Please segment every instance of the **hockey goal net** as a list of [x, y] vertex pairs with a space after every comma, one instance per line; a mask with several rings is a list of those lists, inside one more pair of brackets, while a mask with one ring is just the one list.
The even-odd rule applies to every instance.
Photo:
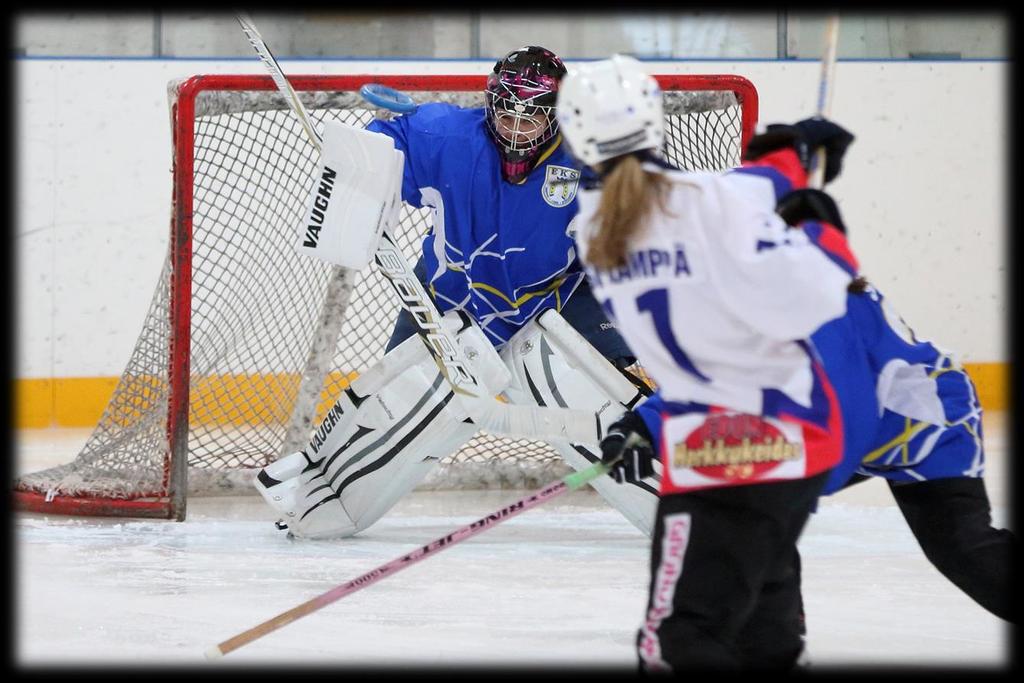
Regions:
[[[334, 399], [355, 376], [381, 358], [399, 307], [397, 299], [374, 265], [347, 279], [320, 262], [298, 254], [292, 245], [319, 156], [268, 76], [196, 76], [169, 86], [173, 133], [173, 206], [169, 252], [136, 346], [102, 418], [75, 461], [20, 477], [15, 483], [15, 496], [20, 508], [44, 512], [184, 519], [187, 495], [248, 492], [255, 469], [304, 446]], [[736, 165], [757, 120], [757, 92], [750, 82], [739, 76], [673, 76], [657, 76], [664, 90], [667, 133], [664, 156], [683, 169], [722, 170]], [[483, 106], [484, 76], [300, 76], [289, 78], [315, 120], [337, 119], [356, 126], [393, 114], [364, 103], [357, 91], [365, 82], [378, 82], [407, 92], [417, 101], [444, 101], [470, 107]], [[422, 486], [438, 488], [533, 488], [566, 472], [558, 455], [543, 442], [502, 438], [481, 433], [442, 463]], [[418, 244], [431, 226], [431, 211], [404, 207], [398, 235], [410, 263], [416, 262]]]

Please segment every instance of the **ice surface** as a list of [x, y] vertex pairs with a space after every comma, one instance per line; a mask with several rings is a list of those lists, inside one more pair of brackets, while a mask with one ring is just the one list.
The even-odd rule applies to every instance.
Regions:
[[[646, 600], [648, 540], [591, 491], [570, 492], [321, 609], [212, 662], [203, 655], [212, 646], [524, 496], [516, 491], [413, 493], [374, 526], [355, 538], [335, 541], [295, 541], [274, 528], [272, 511], [256, 496], [191, 499], [186, 522], [86, 519], [18, 513], [14, 529], [15, 611], [13, 654], [16, 667], [60, 666], [228, 668], [269, 664], [289, 666], [423, 668], [504, 667], [635, 668], [633, 640]], [[849, 668], [864, 666], [1000, 669], [1011, 665], [1010, 628], [954, 588], [924, 557], [881, 481], [869, 481], [823, 501], [801, 540], [811, 666]], [[19, 472], [68, 459], [86, 434], [51, 430], [19, 434]], [[1010, 525], [1003, 420], [987, 415], [985, 424], [989, 469], [986, 479], [997, 525]]]

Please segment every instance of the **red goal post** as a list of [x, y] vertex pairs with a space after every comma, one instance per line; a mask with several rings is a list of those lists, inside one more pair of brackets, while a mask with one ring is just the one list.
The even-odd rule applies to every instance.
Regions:
[[[184, 519], [187, 496], [246, 490], [256, 469], [304, 445], [333, 400], [354, 376], [381, 356], [398, 304], [377, 273], [360, 273], [337, 302], [328, 300], [329, 267], [297, 254], [291, 245], [318, 155], [268, 75], [200, 75], [170, 85], [173, 138], [173, 192], [170, 247], [161, 277], [133, 354], [96, 429], [74, 462], [22, 476], [15, 481], [15, 504], [22, 509], [46, 513]], [[736, 164], [757, 123], [758, 95], [751, 81], [736, 75], [655, 75], [665, 94], [667, 131], [665, 155], [683, 169], [722, 170]], [[357, 126], [389, 113], [362, 102], [357, 90], [374, 81], [407, 93], [418, 101], [447, 101], [464, 106], [481, 106], [486, 76], [411, 75], [292, 76], [288, 77], [314, 119], [334, 117]], [[424, 486], [466, 488], [535, 488], [566, 472], [558, 456], [545, 443], [480, 435], [443, 463]], [[407, 257], [415, 263], [418, 241], [430, 226], [429, 211], [404, 207], [401, 232]], [[341, 330], [331, 348], [318, 348], [316, 333], [329, 313]]]

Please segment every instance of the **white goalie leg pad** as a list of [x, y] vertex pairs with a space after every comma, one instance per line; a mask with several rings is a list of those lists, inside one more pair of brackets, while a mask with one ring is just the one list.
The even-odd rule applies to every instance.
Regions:
[[443, 323], [456, 335], [456, 340], [469, 364], [471, 370], [488, 396], [495, 397], [502, 393], [511, 383], [511, 376], [507, 367], [494, 347], [476, 323], [467, 315], [451, 311], [442, 316]]
[[[309, 466], [310, 462], [302, 450], [282, 457], [259, 471], [253, 484], [257, 490], [268, 504], [284, 515], [295, 509], [297, 501], [296, 497], [302, 471]], [[341, 414], [339, 408], [335, 404], [328, 416]]]
[[437, 462], [470, 439], [478, 428], [467, 420], [452, 391], [419, 338], [413, 336], [391, 351], [374, 367], [360, 375], [336, 402], [303, 452], [287, 456], [260, 471], [255, 484], [268, 503], [280, 511], [291, 535], [302, 538], [333, 538], [349, 536], [370, 526], [424, 479]]
[[[548, 310], [521, 330], [508, 343], [500, 354], [512, 373], [512, 384], [505, 392], [511, 402], [518, 404], [563, 407], [594, 411], [601, 422], [602, 432], [628, 408], [634, 407], [644, 399], [642, 393], [554, 310]], [[590, 482], [597, 492], [641, 531], [650, 536], [653, 529], [658, 498], [658, 479], [653, 477], [634, 484], [619, 484], [610, 477], [604, 476]], [[574, 443], [565, 440], [548, 440], [570, 467], [577, 471], [587, 468], [600, 459], [598, 442]]]
[[296, 491], [300, 483], [300, 476], [318, 465], [322, 460], [321, 452], [334, 448], [353, 432], [357, 409], [362, 397], [375, 394], [404, 371], [420, 360], [415, 343], [411, 345], [408, 341], [387, 354], [371, 369], [361, 374], [338, 399], [323, 419], [304, 450], [287, 455], [260, 470], [254, 483], [256, 489], [270, 505], [289, 517], [294, 517], [296, 506]]

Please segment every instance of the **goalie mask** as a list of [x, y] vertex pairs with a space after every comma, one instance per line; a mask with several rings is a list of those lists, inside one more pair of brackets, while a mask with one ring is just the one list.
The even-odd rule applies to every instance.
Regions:
[[565, 66], [557, 56], [542, 47], [529, 46], [513, 51], [496, 63], [488, 78], [485, 90], [487, 127], [500, 153], [503, 179], [513, 183], [521, 182], [529, 173], [545, 146], [559, 132], [554, 112], [559, 82], [566, 72]]

